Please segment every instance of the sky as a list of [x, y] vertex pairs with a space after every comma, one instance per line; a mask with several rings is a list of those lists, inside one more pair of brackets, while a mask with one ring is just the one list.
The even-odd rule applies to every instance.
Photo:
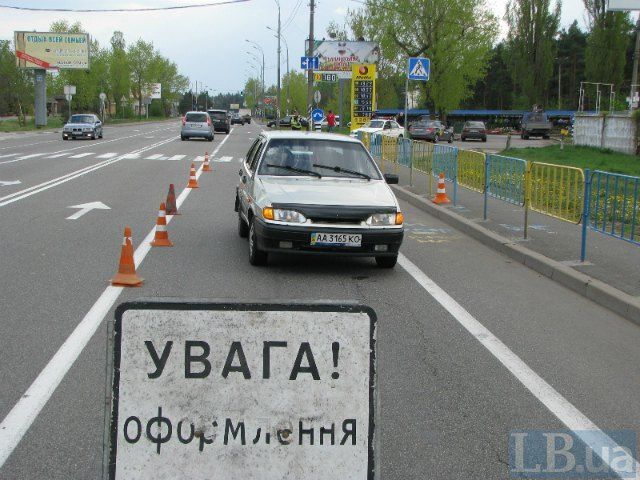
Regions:
[[[275, 84], [277, 77], [277, 40], [268, 28], [277, 29], [278, 8], [275, 0], [250, 0], [244, 3], [159, 12], [95, 13], [43, 12], [22, 11], [0, 8], [0, 39], [13, 39], [13, 30], [47, 31], [53, 21], [65, 19], [72, 23], [78, 20], [86, 31], [103, 45], [107, 45], [114, 30], [122, 30], [126, 41], [132, 42], [140, 38], [152, 42], [157, 50], [177, 64], [180, 72], [189, 78], [193, 86], [198, 82], [198, 91], [205, 86], [213, 93], [239, 91], [250, 76], [256, 76], [255, 60], [249, 52], [255, 54], [261, 64], [262, 53], [245, 40], [250, 40], [260, 45], [265, 55], [265, 85]], [[282, 36], [289, 46], [289, 69], [298, 69], [309, 27], [309, 13], [308, 0], [279, 0], [281, 9]], [[88, 2], [81, 0], [0, 0], [0, 5], [45, 8], [132, 8], [183, 5], [206, 3], [217, 0], [153, 0]], [[351, 0], [316, 0], [315, 38], [323, 38], [330, 20], [343, 25], [348, 9], [357, 9], [361, 4]], [[563, 0], [561, 27], [567, 27], [576, 19], [584, 28], [585, 14], [583, 0]], [[500, 18], [504, 16], [507, 0], [486, 0], [488, 7]], [[282, 50], [282, 75], [286, 72], [286, 49], [283, 41]], [[501, 34], [505, 33], [506, 27], [502, 21]]]

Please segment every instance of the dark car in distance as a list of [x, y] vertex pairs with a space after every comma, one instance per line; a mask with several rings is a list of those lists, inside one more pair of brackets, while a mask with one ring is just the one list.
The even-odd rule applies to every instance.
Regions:
[[486, 127], [484, 122], [478, 121], [468, 121], [464, 123], [463, 128], [461, 134], [461, 141], [465, 141], [471, 139], [481, 140], [483, 142], [487, 141]]
[[[280, 127], [287, 128], [291, 128], [291, 122], [293, 117], [292, 115], [288, 115], [281, 118], [279, 122]], [[305, 118], [299, 116], [299, 121], [302, 127], [304, 128], [308, 127], [308, 120]], [[276, 119], [272, 119], [267, 123], [267, 127], [276, 127]]]
[[233, 113], [230, 121], [231, 125], [237, 124], [242, 125], [244, 125], [244, 118], [238, 113]]
[[231, 124], [226, 110], [210, 109], [207, 112], [211, 119], [213, 125], [214, 131], [220, 131], [224, 132], [228, 134], [230, 132]]

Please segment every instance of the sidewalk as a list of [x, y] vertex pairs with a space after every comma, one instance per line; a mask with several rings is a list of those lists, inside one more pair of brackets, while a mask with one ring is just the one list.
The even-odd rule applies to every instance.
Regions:
[[[447, 207], [458, 214], [499, 235], [605, 283], [628, 294], [640, 299], [640, 246], [590, 230], [587, 235], [586, 263], [580, 263], [581, 225], [572, 224], [549, 216], [530, 211], [528, 239], [523, 239], [524, 208], [490, 197], [488, 203], [487, 221], [483, 221], [483, 194], [458, 185], [457, 202]], [[413, 186], [409, 185], [410, 177], [408, 168], [399, 165], [400, 185], [410, 191], [422, 196], [427, 194], [427, 175], [414, 171]], [[449, 198], [453, 201], [453, 185], [447, 181], [446, 185]], [[390, 172], [392, 167], [385, 161], [385, 171]], [[435, 193], [435, 179], [431, 179], [433, 191]]]

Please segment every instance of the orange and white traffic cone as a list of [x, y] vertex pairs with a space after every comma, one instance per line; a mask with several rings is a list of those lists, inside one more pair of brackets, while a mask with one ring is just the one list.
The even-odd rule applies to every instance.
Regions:
[[166, 202], [166, 215], [180, 215], [177, 209], [176, 199], [175, 195], [174, 184], [170, 184]]
[[194, 164], [192, 162], [190, 169], [190, 174], [189, 181], [187, 187], [188, 188], [199, 188], [198, 183], [196, 177], [196, 172]]
[[209, 157], [209, 156], [208, 152], [205, 152], [204, 161], [202, 169], [203, 172], [211, 172], [212, 170], [210, 166]]
[[166, 203], [162, 202], [159, 209], [155, 231], [155, 235], [154, 240], [150, 242], [151, 246], [158, 247], [170, 247], [174, 244], [169, 240], [167, 228], [166, 217], [166, 211], [165, 204]]
[[134, 256], [134, 249], [133, 251], [131, 228], [126, 225], [124, 232], [124, 236], [121, 251], [118, 272], [111, 280], [112, 286], [138, 287], [142, 285], [143, 279], [138, 276], [135, 269]]
[[437, 190], [435, 198], [433, 200], [434, 203], [439, 204], [447, 204], [451, 202], [449, 198], [447, 197], [445, 189], [445, 178], [444, 173], [440, 173], [439, 176]]

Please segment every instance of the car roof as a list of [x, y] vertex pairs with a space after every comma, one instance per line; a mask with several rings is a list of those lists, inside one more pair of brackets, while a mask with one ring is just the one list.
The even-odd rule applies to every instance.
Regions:
[[339, 134], [298, 131], [288, 131], [263, 131], [260, 135], [268, 140], [275, 139], [296, 139], [319, 140], [327, 140], [351, 143], [361, 143], [358, 139], [345, 135]]
[[200, 111], [189, 111], [185, 113], [185, 115], [190, 114], [205, 114], [208, 112]]
[[225, 113], [227, 112], [226, 110], [222, 109], [208, 109], [207, 112]]

